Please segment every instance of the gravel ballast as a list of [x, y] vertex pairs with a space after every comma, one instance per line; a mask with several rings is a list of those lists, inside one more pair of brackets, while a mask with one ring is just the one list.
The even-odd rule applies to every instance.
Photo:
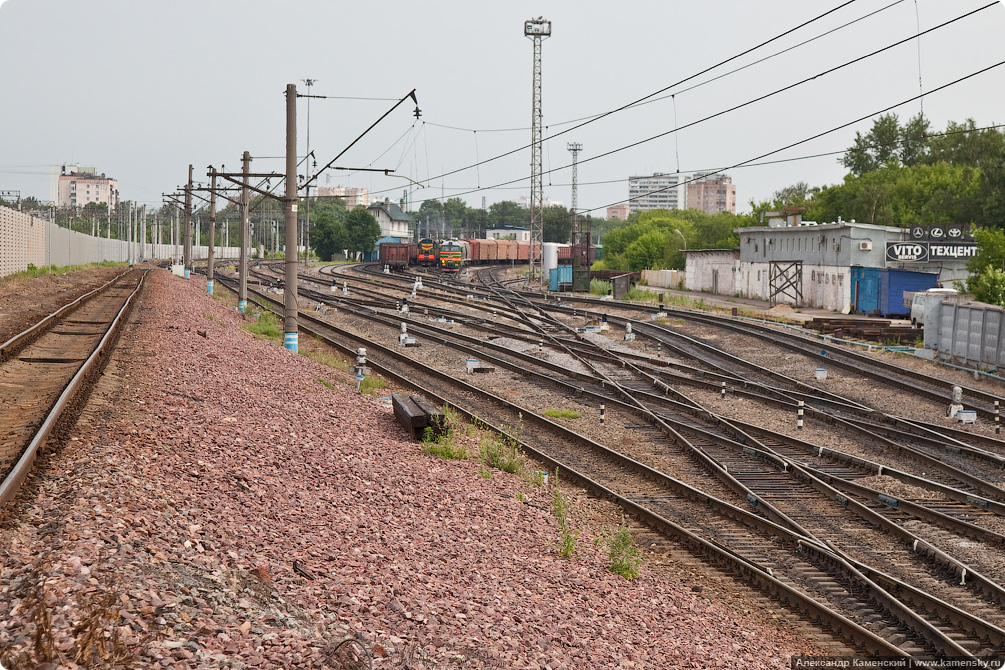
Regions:
[[441, 461], [423, 453], [376, 398], [356, 393], [347, 375], [250, 336], [241, 316], [205, 294], [203, 282], [182, 280], [157, 269], [148, 279], [150, 289], [137, 306], [132, 327], [77, 424], [39, 464], [39, 473], [5, 512], [0, 530], [0, 659], [6, 667], [87, 667], [131, 663], [133, 667], [238, 668], [340, 667], [330, 652], [338, 641], [354, 636], [375, 653], [375, 667], [621, 668], [788, 667], [790, 654], [815, 651], [811, 643], [765, 625], [736, 605], [713, 602], [670, 571], [643, 564], [640, 576], [631, 582], [607, 571], [606, 550], [591, 540], [603, 530], [576, 513], [598, 504], [571, 488], [571, 526], [582, 531], [577, 559], [564, 559], [557, 550], [558, 526], [546, 492], [504, 472], [481, 478], [476, 461]]

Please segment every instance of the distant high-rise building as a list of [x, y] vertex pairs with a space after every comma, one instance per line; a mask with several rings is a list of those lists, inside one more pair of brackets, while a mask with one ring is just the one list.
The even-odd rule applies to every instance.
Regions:
[[90, 203], [98, 203], [115, 207], [119, 202], [118, 181], [107, 177], [104, 173], [98, 175], [95, 167], [85, 167], [78, 165], [63, 164], [52, 168], [54, 187], [53, 199], [59, 207], [82, 207]]
[[722, 174], [707, 175], [702, 173], [695, 173], [693, 181], [687, 184], [687, 208], [700, 210], [710, 214], [723, 212], [736, 213], [736, 187], [731, 183], [731, 179], [728, 175]]
[[607, 219], [614, 219], [627, 220], [630, 210], [630, 206], [626, 203], [615, 205], [607, 208]]
[[320, 187], [316, 190], [319, 198], [332, 197], [338, 197], [343, 199], [346, 205], [347, 209], [351, 210], [358, 206], [362, 206], [366, 207], [370, 204], [368, 188], [362, 188], [339, 186], [333, 187]]
[[680, 195], [680, 175], [676, 173], [655, 173], [648, 176], [629, 176], [629, 197], [628, 206], [631, 211], [650, 211], [660, 209], [679, 209], [682, 199]]

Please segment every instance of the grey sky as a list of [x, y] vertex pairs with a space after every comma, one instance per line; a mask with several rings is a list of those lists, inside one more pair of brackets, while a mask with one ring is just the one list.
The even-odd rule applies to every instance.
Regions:
[[[404, 104], [339, 161], [339, 165], [390, 168], [419, 182], [525, 145], [530, 139], [532, 43], [522, 33], [523, 20], [541, 15], [552, 21], [553, 36], [543, 43], [543, 110], [547, 137], [569, 127], [561, 122], [613, 109], [669, 85], [841, 4], [841, 0], [747, 0], [635, 2], [352, 2], [5, 0], [0, 7], [0, 60], [4, 65], [4, 95], [0, 110], [0, 188], [49, 199], [49, 165], [70, 162], [93, 166], [119, 180], [121, 197], [154, 204], [184, 181], [189, 162], [202, 177], [208, 164], [236, 169], [245, 148], [256, 157], [254, 171], [281, 170], [284, 142], [284, 88], [314, 77], [317, 95], [399, 98], [415, 87], [423, 117], [416, 124], [411, 103]], [[737, 164], [919, 94], [919, 54], [916, 40], [767, 100], [605, 158], [589, 158], [669, 130], [682, 125], [759, 96], [916, 33], [918, 16], [922, 30], [988, 3], [984, 0], [903, 0], [883, 12], [785, 54], [693, 90], [603, 119], [549, 141], [542, 152], [545, 170], [569, 165], [568, 141], [581, 142], [579, 208], [600, 208], [627, 197], [627, 176], [660, 171], [711, 169]], [[1005, 59], [1005, 8], [999, 4], [921, 39], [921, 79], [926, 91]], [[982, 126], [1005, 121], [1005, 65], [924, 99], [924, 110], [936, 130], [971, 116]], [[515, 185], [459, 195], [472, 207], [529, 194], [529, 149], [410, 191], [411, 202], [524, 178]], [[324, 165], [394, 102], [316, 98], [310, 104], [310, 141], [319, 165]], [[737, 185], [738, 209], [800, 179], [815, 185], [838, 182], [845, 172], [833, 157], [728, 171]], [[891, 0], [860, 0], [700, 80], [788, 47], [895, 2]], [[318, 183], [369, 187], [375, 196], [399, 198], [408, 181], [367, 174], [332, 173]], [[872, 124], [869, 120], [779, 154], [789, 157], [843, 149]], [[544, 176], [545, 196], [570, 204], [569, 168]], [[305, 152], [307, 100], [299, 101], [299, 152]], [[916, 101], [894, 111], [904, 119], [920, 111]]]

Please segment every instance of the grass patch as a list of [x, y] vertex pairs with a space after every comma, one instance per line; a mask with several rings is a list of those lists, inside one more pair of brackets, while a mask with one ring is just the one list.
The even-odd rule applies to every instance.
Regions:
[[27, 270], [9, 275], [7, 278], [24, 278], [29, 279], [47, 275], [60, 276], [91, 267], [125, 267], [127, 263], [123, 262], [102, 261], [102, 262], [81, 265], [53, 266], [46, 266], [38, 267], [33, 264], [29, 264]]
[[545, 415], [549, 417], [556, 418], [573, 419], [578, 418], [582, 415], [577, 411], [565, 409], [554, 409], [550, 408], [545, 410]]
[[597, 279], [590, 279], [590, 294], [594, 295], [603, 296], [609, 295], [612, 290], [612, 282], [607, 280]]
[[257, 312], [257, 319], [253, 322], [244, 325], [244, 328], [250, 332], [265, 339], [282, 342], [284, 338], [283, 326], [272, 312], [266, 311]]
[[456, 434], [453, 427], [448, 428], [446, 432], [435, 436], [432, 429], [427, 427], [422, 440], [422, 447], [425, 452], [445, 460], [466, 459], [470, 457], [470, 453], [466, 447], [457, 443]]
[[349, 362], [329, 352], [316, 349], [314, 350], [301, 350], [300, 353], [311, 360], [322, 365], [348, 373], [350, 368]]
[[365, 376], [360, 385], [360, 393], [369, 393], [376, 389], [381, 389], [387, 387], [387, 382], [382, 378], [377, 375], [370, 374], [372, 375]]
[[568, 517], [571, 506], [570, 500], [562, 494], [559, 485], [559, 471], [556, 467], [553, 494], [553, 511], [559, 522], [559, 540], [558, 544], [561, 556], [572, 559], [576, 556], [580, 531], [576, 530], [571, 530], [568, 525]]
[[637, 547], [628, 527], [622, 518], [621, 525], [608, 540], [610, 565], [608, 569], [612, 572], [621, 576], [628, 580], [635, 579], [638, 575], [642, 560]]
[[317, 381], [328, 389], [333, 390], [336, 388], [334, 384], [327, 380], [319, 377]]
[[518, 443], [510, 438], [499, 435], [493, 435], [482, 438], [479, 447], [479, 455], [483, 468], [490, 467], [498, 469], [511, 474], [521, 473], [526, 468], [526, 459]]
[[633, 285], [622, 299], [624, 300], [650, 302], [657, 302], [659, 298], [659, 294], [648, 290], [639, 288]]

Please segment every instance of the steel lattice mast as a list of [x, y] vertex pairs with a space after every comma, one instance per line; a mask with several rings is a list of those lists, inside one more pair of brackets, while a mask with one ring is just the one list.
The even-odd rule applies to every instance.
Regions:
[[524, 35], [532, 39], [534, 55], [533, 62], [532, 117], [531, 162], [530, 223], [529, 277], [540, 276], [540, 250], [543, 239], [543, 185], [542, 152], [542, 132], [541, 55], [542, 41], [551, 35], [551, 22], [540, 17], [524, 22]]
[[578, 237], [579, 231], [577, 210], [578, 208], [578, 154], [582, 149], [582, 144], [577, 142], [571, 142], [566, 144], [568, 150], [572, 155], [572, 184], [571, 199], [572, 235], [571, 243], [574, 245], [580, 242]]

